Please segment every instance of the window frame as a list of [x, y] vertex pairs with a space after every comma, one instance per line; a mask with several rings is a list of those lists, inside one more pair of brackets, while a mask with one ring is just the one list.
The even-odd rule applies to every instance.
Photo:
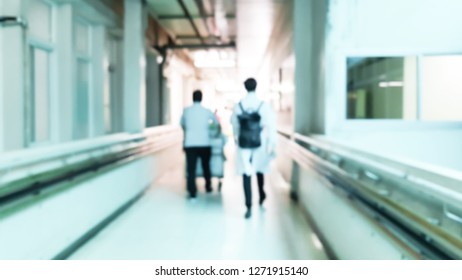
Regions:
[[[25, 128], [24, 141], [26, 148], [42, 147], [57, 142], [58, 125], [56, 121], [58, 113], [57, 110], [57, 85], [56, 81], [57, 73], [57, 49], [56, 26], [57, 14], [56, 5], [53, 1], [47, 0], [37, 0], [50, 7], [50, 36], [48, 41], [29, 33], [26, 36], [25, 46], [26, 76], [27, 90], [24, 97], [25, 105], [25, 117], [24, 124]], [[33, 55], [32, 50], [38, 49], [47, 52], [48, 56], [48, 129], [48, 135], [47, 140], [41, 141], [36, 141], [34, 133], [35, 131], [35, 113], [34, 104], [32, 104], [35, 92], [34, 89], [34, 83], [35, 75], [32, 76], [34, 69], [35, 61], [31, 61]]]
[[424, 51], [417, 52], [415, 51], [375, 51], [371, 52], [362, 50], [363, 51], [347, 51], [342, 55], [343, 69], [341, 80], [343, 85], [347, 85], [348, 79], [347, 59], [351, 57], [408, 57], [412, 56], [416, 58], [416, 120], [392, 119], [348, 119], [347, 116], [348, 105], [346, 97], [348, 93], [346, 86], [343, 86], [342, 97], [342, 118], [339, 123], [338, 128], [342, 131], [365, 131], [398, 130], [404, 130], [415, 129], [419, 130], [432, 129], [462, 129], [462, 120], [458, 121], [434, 121], [422, 120], [422, 101], [423, 97], [422, 80], [422, 74], [423, 70], [422, 63], [424, 57], [431, 56], [441, 56], [462, 55], [462, 50]]
[[[74, 95], [73, 102], [77, 102], [78, 92], [78, 66], [80, 62], [85, 62], [88, 66], [88, 74], [89, 82], [88, 86], [87, 115], [88, 122], [87, 129], [85, 137], [78, 137], [79, 133], [77, 132], [78, 126], [78, 117], [77, 103], [74, 103], [74, 110], [72, 128], [72, 140], [83, 140], [87, 139], [92, 138], [92, 128], [94, 124], [92, 108], [93, 102], [93, 81], [92, 77], [94, 58], [93, 59], [92, 48], [93, 43], [92, 32], [92, 24], [84, 19], [80, 17], [76, 16], [73, 21], [73, 25], [72, 29], [74, 42], [73, 55], [74, 86], [73, 95]], [[77, 36], [77, 31], [78, 25], [82, 25], [88, 28], [87, 39], [87, 53], [80, 52], [78, 49]]]

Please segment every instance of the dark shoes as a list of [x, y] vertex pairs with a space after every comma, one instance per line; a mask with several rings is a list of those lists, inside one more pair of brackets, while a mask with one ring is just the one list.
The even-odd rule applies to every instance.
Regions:
[[264, 192], [260, 197], [259, 203], [261, 207], [262, 206], [264, 201], [265, 201], [266, 197], [266, 195]]
[[211, 193], [213, 190], [211, 186], [211, 183], [206, 183], [205, 187], [206, 193]]
[[246, 212], [244, 217], [246, 218], [244, 219], [247, 219], [251, 217], [251, 210], [249, 207]]

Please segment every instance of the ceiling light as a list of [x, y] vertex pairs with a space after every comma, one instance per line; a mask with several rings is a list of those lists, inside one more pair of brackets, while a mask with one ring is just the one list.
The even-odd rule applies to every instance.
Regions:
[[387, 82], [381, 82], [379, 83], [379, 87], [383, 88], [394, 87], [403, 87], [404, 85], [405, 84], [401, 81], [391, 81]]

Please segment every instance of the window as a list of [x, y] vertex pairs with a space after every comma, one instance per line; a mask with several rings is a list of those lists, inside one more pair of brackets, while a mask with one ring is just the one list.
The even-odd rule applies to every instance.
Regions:
[[105, 78], [104, 97], [104, 115], [105, 131], [107, 134], [122, 131], [122, 97], [123, 91], [122, 80], [122, 70], [120, 58], [122, 57], [122, 39], [108, 34], [106, 38], [106, 45], [104, 67]]
[[45, 142], [50, 139], [50, 117], [49, 113], [50, 109], [50, 67], [49, 52], [40, 48], [30, 47], [30, 58], [31, 68], [30, 79], [31, 83], [29, 101], [30, 115], [32, 119], [30, 126], [30, 130], [29, 143], [38, 143]]
[[26, 118], [25, 123], [27, 132], [26, 135], [26, 142], [28, 146], [43, 144], [52, 140], [51, 104], [53, 88], [51, 83], [52, 79], [51, 75], [53, 66], [52, 59], [55, 49], [52, 30], [53, 16], [53, 7], [44, 1], [36, 0], [30, 0], [28, 8], [28, 14], [29, 26], [27, 39], [28, 41], [28, 56], [27, 54], [29, 86], [26, 95]]
[[411, 120], [416, 119], [416, 98], [417, 94], [416, 81], [416, 61], [415, 57], [378, 57], [374, 58], [353, 58], [348, 60], [348, 76], [347, 115], [348, 119], [406, 119]]
[[90, 48], [90, 38], [91, 26], [82, 21], [76, 21], [74, 27], [75, 50], [74, 50], [76, 62], [75, 63], [76, 67], [75, 76], [76, 85], [74, 101], [74, 139], [84, 139], [90, 137], [90, 109], [91, 73], [91, 64], [92, 60]]
[[89, 99], [90, 65], [88, 61], [81, 59], [77, 59], [76, 84], [77, 82], [76, 89], [75, 112], [75, 122], [74, 139], [83, 139], [89, 137]]
[[462, 120], [462, 56], [452, 55], [446, 56], [426, 56], [422, 58], [422, 103], [421, 116], [422, 120], [435, 121], [453, 121]]
[[459, 106], [462, 102], [462, 55], [440, 55], [436, 56], [381, 57], [351, 57], [347, 59], [348, 82], [347, 87], [347, 119], [390, 119], [436, 121], [462, 121], [462, 111]]

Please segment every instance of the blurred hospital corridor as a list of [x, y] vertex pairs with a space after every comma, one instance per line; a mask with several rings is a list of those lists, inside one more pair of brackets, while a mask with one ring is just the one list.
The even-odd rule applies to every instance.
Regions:
[[291, 203], [288, 194], [289, 190], [287, 185], [276, 171], [267, 177], [268, 184], [267, 189], [268, 198], [261, 208], [256, 199], [252, 219], [248, 221], [242, 218], [245, 208], [243, 203], [242, 178], [235, 173], [233, 160], [234, 148], [230, 143], [227, 148], [228, 159], [225, 165], [225, 176], [221, 192], [218, 191], [218, 180], [214, 180], [213, 193], [205, 193], [203, 180], [198, 179], [199, 192], [197, 201], [187, 201], [184, 186], [184, 163], [181, 162], [163, 175], [150, 187], [139, 201], [109, 226], [70, 256], [71, 259], [203, 259], [327, 259], [320, 242], [297, 207]]
[[453, 0], [0, 0], [0, 260], [260, 260], [435, 260], [462, 259], [462, 19], [462, 0]]

